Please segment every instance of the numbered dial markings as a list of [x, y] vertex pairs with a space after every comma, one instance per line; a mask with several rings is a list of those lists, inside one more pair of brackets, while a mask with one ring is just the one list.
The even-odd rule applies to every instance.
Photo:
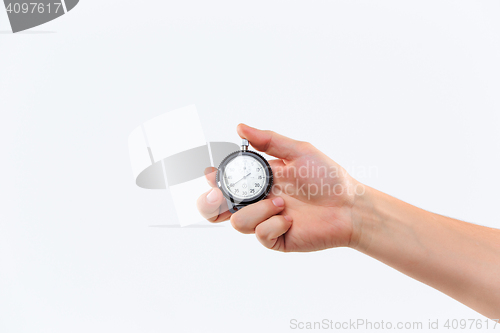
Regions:
[[259, 161], [252, 157], [243, 155], [244, 156], [238, 156], [228, 163], [225, 168], [223, 178], [223, 185], [229, 193], [235, 197], [241, 199], [249, 199], [258, 196], [263, 191], [266, 186], [266, 177], [265, 166], [260, 163]]

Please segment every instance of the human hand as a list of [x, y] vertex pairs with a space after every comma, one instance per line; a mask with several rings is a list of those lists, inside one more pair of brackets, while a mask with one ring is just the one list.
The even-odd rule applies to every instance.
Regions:
[[201, 214], [208, 220], [215, 223], [230, 220], [235, 229], [246, 234], [255, 233], [258, 240], [265, 246], [271, 249], [286, 252], [305, 252], [350, 245], [355, 228], [352, 215], [356, 192], [361, 192], [362, 185], [351, 177], [343, 168], [309, 143], [291, 139], [270, 131], [264, 131], [241, 124], [236, 129], [241, 138], [247, 139], [255, 149], [278, 158], [269, 162], [273, 171], [274, 186], [266, 199], [245, 207], [233, 214], [229, 212], [225, 198], [215, 182], [215, 168], [207, 168], [206, 177], [212, 189], [198, 198], [197, 206]]
[[352, 247], [452, 297], [489, 318], [498, 318], [500, 306], [500, 266], [493, 264], [500, 260], [500, 230], [467, 223], [423, 210], [357, 182], [341, 167], [309, 143], [292, 140], [270, 131], [263, 131], [240, 124], [237, 129], [239, 135], [249, 141], [255, 149], [278, 158], [269, 162], [273, 171], [274, 186], [266, 199], [242, 208], [232, 215], [228, 210], [225, 198], [215, 184], [215, 168], [208, 169], [207, 179], [213, 189], [199, 197], [197, 204], [202, 215], [210, 221], [219, 222], [230, 219], [234, 228], [243, 233], [254, 233], [259, 241], [268, 248], [285, 252], [300, 252], [313, 251], [342, 246]]

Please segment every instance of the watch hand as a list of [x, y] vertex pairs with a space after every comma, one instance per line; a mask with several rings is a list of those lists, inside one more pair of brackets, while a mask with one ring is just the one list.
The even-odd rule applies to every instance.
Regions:
[[242, 180], [249, 176], [251, 173], [248, 174], [233, 184], [235, 185]]

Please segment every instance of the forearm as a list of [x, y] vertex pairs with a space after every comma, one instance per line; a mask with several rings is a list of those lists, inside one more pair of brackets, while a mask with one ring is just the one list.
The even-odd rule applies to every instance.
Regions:
[[350, 246], [396, 269], [409, 276], [437, 289], [490, 318], [500, 318], [500, 230], [480, 226], [456, 220], [428, 212], [366, 186], [366, 193], [356, 198], [352, 216], [354, 231]]

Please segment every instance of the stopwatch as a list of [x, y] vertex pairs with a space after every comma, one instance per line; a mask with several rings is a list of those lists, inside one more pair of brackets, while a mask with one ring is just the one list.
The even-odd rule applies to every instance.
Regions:
[[233, 213], [246, 206], [264, 199], [270, 192], [273, 182], [273, 176], [271, 167], [265, 158], [256, 152], [248, 150], [249, 140], [243, 139], [242, 141], [241, 150], [233, 152], [223, 159], [218, 169], [216, 176], [216, 182], [218, 187], [222, 192], [227, 201], [230, 212]]

